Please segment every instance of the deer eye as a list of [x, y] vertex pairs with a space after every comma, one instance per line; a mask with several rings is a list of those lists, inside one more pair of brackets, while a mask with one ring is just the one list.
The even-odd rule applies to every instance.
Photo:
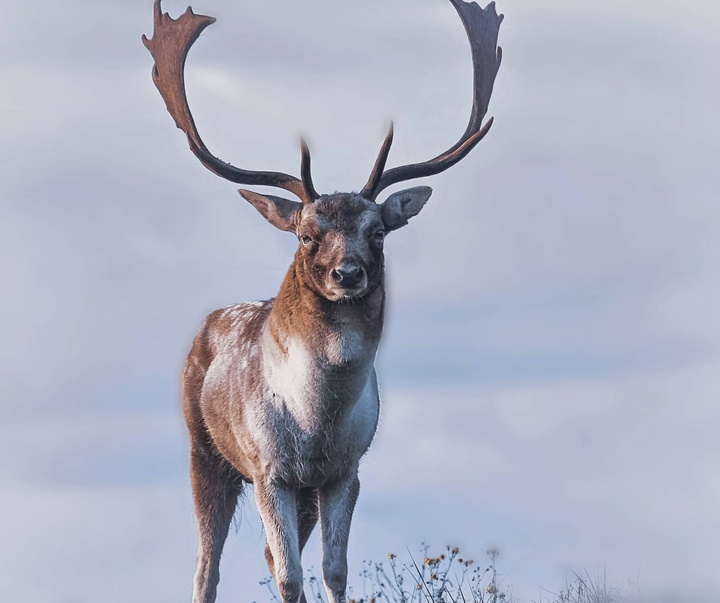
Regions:
[[385, 237], [385, 231], [380, 229], [373, 232], [372, 238], [377, 242], [382, 242]]
[[312, 243], [312, 239], [310, 236], [306, 235], [300, 235], [300, 241], [301, 241], [303, 245], [309, 245]]

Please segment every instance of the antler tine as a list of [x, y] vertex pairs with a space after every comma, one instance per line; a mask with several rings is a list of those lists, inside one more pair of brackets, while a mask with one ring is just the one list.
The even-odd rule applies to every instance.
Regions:
[[309, 203], [319, 198], [320, 196], [315, 189], [313, 183], [311, 173], [311, 157], [309, 149], [304, 138], [300, 139], [302, 156], [301, 165], [301, 176], [303, 185], [308, 194], [308, 199], [303, 199], [303, 203]]
[[186, 134], [191, 151], [206, 168], [225, 179], [240, 184], [262, 185], [281, 188], [291, 192], [307, 203], [312, 202], [312, 194], [298, 178], [283, 173], [245, 170], [233, 166], [212, 155], [200, 137], [188, 105], [185, 89], [184, 68], [188, 52], [203, 30], [217, 20], [213, 17], [195, 14], [190, 6], [178, 19], [173, 19], [166, 13], [162, 13], [161, 0], [154, 0], [154, 27], [153, 36], [150, 40], [143, 34], [142, 41], [154, 59], [153, 80], [178, 128]]
[[484, 137], [490, 129], [494, 120], [490, 118], [484, 126], [482, 122], [487, 112], [496, 76], [502, 60], [502, 50], [497, 45], [499, 30], [504, 15], [498, 15], [493, 1], [484, 10], [475, 2], [468, 3], [463, 0], [450, 0], [461, 18], [471, 45], [474, 75], [473, 105], [469, 122], [465, 132], [455, 145], [435, 158], [425, 162], [396, 167], [383, 173], [373, 193], [373, 200], [385, 188], [400, 182], [437, 174], [453, 166], [465, 157]]
[[374, 200], [376, 196], [376, 190], [380, 182], [388, 157], [392, 145], [394, 134], [394, 125], [391, 121], [388, 132], [379, 153], [375, 164], [368, 181], [360, 193], [365, 198]]

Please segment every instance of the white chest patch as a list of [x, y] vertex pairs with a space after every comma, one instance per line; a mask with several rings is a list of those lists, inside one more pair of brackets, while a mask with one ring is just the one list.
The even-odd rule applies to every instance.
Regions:
[[325, 347], [325, 352], [328, 362], [332, 365], [339, 366], [358, 359], [362, 354], [364, 350], [362, 336], [356, 331], [348, 329], [344, 331], [335, 331], [329, 338]]
[[312, 358], [302, 340], [295, 338], [289, 338], [284, 342], [287, 354], [283, 354], [271, 340], [269, 334], [265, 332], [265, 341], [270, 344], [264, 367], [265, 377], [272, 392], [289, 407], [301, 410], [308, 407], [302, 403], [307, 399], [311, 378]]

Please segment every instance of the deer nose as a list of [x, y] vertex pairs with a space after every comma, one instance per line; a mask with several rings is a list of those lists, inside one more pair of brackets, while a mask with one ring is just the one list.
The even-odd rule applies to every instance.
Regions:
[[349, 288], [355, 287], [362, 280], [362, 269], [356, 264], [346, 263], [332, 270], [331, 275], [338, 285]]

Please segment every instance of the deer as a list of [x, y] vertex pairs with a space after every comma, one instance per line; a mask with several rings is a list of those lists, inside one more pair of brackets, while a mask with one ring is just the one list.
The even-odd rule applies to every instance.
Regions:
[[488, 134], [494, 119], [484, 120], [503, 55], [497, 40], [502, 19], [491, 2], [486, 8], [461, 0], [450, 0], [461, 19], [471, 45], [474, 78], [472, 110], [468, 126], [456, 144], [433, 159], [385, 170], [394, 135], [392, 122], [367, 182], [359, 192], [319, 194], [313, 185], [309, 146], [301, 139], [300, 178], [280, 172], [243, 170], [213, 156], [199, 135], [186, 98], [184, 68], [190, 47], [215, 18], [194, 13], [190, 6], [177, 20], [162, 12], [161, 0], [155, 0], [153, 38], [141, 37], [154, 60], [152, 78], [178, 128], [185, 133], [191, 152], [213, 173], [235, 184], [273, 187], [293, 194], [298, 200], [239, 189], [239, 193], [274, 227], [297, 236], [298, 248], [275, 299], [237, 304], [209, 313], [195, 338], [184, 367], [182, 382], [183, 411], [189, 433], [191, 481], [199, 539], [192, 603], [214, 603], [218, 591], [220, 559], [240, 494], [250, 483], [266, 536], [265, 557], [283, 603], [305, 603], [301, 554], [318, 521], [321, 526], [322, 576], [329, 603], [346, 602], [348, 541], [352, 516], [359, 492], [359, 462], [373, 441], [380, 407], [375, 361], [385, 318], [384, 242], [388, 234], [404, 226], [420, 212], [432, 194], [431, 187], [419, 186], [393, 193], [380, 204], [377, 196], [392, 185], [441, 173], [461, 161]]

